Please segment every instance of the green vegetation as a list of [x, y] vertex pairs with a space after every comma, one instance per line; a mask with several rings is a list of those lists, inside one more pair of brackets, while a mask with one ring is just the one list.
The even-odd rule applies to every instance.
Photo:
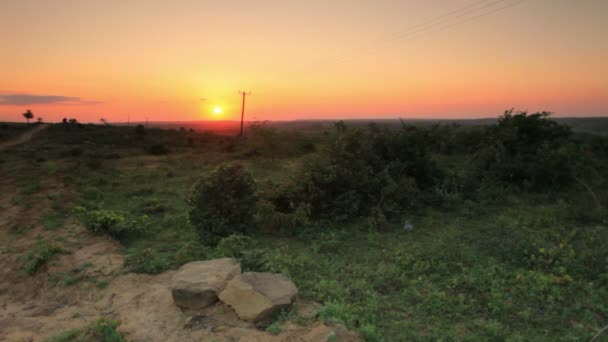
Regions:
[[4, 141], [9, 140], [23, 133], [26, 129], [30, 129], [26, 124], [18, 123], [0, 123], [0, 142]]
[[[245, 270], [282, 272], [293, 278], [303, 297], [323, 303], [318, 320], [342, 322], [372, 341], [447, 340], [588, 340], [608, 323], [608, 220], [608, 181], [608, 137], [573, 131], [544, 114], [509, 113], [478, 126], [432, 125], [337, 123], [332, 127], [315, 123], [304, 133], [265, 123], [256, 123], [245, 138], [181, 130], [167, 130], [100, 125], [54, 124], [29, 143], [0, 153], [7, 175], [16, 180], [22, 196], [34, 196], [45, 177], [57, 179], [74, 189], [74, 210], [84, 226], [95, 234], [105, 234], [123, 243], [129, 271], [155, 273], [174, 268], [193, 260], [229, 256], [240, 259]], [[78, 271], [57, 276], [57, 282], [67, 286], [77, 280]], [[44, 147], [46, 160], [37, 163], [27, 156]], [[54, 227], [62, 216], [47, 214], [45, 226]], [[151, 153], [151, 145], [165, 146], [164, 153]], [[268, 331], [280, 333], [280, 318]]]
[[109, 210], [97, 209], [99, 210], [88, 210], [81, 206], [74, 208], [74, 212], [81, 217], [86, 228], [95, 234], [106, 234], [115, 239], [123, 242], [130, 238], [145, 234], [147, 230], [147, 224], [148, 217], [144, 215], [136, 217], [129, 216], [127, 213]]
[[41, 237], [39, 237], [36, 242], [34, 247], [30, 250], [26, 256], [25, 262], [23, 266], [24, 271], [29, 275], [33, 275], [37, 272], [40, 267], [44, 265], [56, 255], [59, 254], [66, 253], [66, 251], [59, 246], [53, 242], [45, 240]]
[[115, 342], [127, 342], [126, 336], [117, 330], [120, 325], [120, 322], [109, 318], [100, 318], [82, 329], [71, 329], [45, 340], [45, 342], [87, 342], [92, 341]]
[[202, 241], [208, 243], [216, 243], [221, 237], [225, 237], [233, 233], [247, 231], [252, 222], [256, 204], [255, 183], [251, 176], [242, 165], [223, 165], [199, 181], [194, 188], [192, 197], [189, 202], [192, 207], [189, 214], [190, 221], [195, 226]]

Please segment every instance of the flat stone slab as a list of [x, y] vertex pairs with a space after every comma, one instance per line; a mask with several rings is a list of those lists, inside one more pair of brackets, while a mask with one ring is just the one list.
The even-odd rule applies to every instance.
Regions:
[[228, 258], [217, 259], [204, 261], [196, 261], [185, 264], [177, 271], [172, 280], [171, 290], [173, 299], [176, 305], [182, 308], [195, 310], [205, 307], [214, 303], [218, 300], [218, 293], [223, 290], [228, 281], [241, 273], [241, 269], [240, 265], [236, 259]]
[[284, 275], [280, 274], [253, 272], [246, 272], [233, 278], [219, 295], [220, 300], [234, 309], [240, 319], [253, 322], [260, 327], [269, 324], [275, 313], [292, 305], [298, 293], [298, 290], [292, 281]]

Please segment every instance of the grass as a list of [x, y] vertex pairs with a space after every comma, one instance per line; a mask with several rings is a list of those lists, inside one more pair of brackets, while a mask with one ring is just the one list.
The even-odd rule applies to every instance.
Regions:
[[116, 342], [126, 342], [127, 340], [125, 335], [117, 330], [121, 322], [108, 318], [99, 318], [91, 323], [87, 326], [81, 329], [71, 329], [58, 334], [45, 340], [45, 342], [78, 342], [93, 341]]
[[[60, 284], [65, 287], [72, 286], [77, 284], [86, 279], [88, 277], [82, 272], [93, 265], [89, 263], [84, 264], [80, 265], [67, 272], [58, 272], [49, 276], [49, 282], [54, 286]], [[95, 284], [99, 287], [104, 288], [99, 286], [99, 282]]]
[[63, 254], [68, 252], [53, 242], [46, 240], [39, 236], [34, 247], [30, 250], [26, 256], [25, 262], [23, 266], [24, 271], [29, 275], [34, 275], [38, 270], [41, 267], [51, 260], [55, 256], [58, 254]]
[[48, 213], [44, 215], [41, 219], [41, 223], [45, 230], [54, 230], [61, 227], [66, 219], [67, 213], [63, 210], [59, 209]]
[[[235, 138], [194, 135], [195, 147], [189, 147], [185, 140], [193, 133], [173, 131], [148, 131], [144, 137], [135, 137], [130, 128], [106, 127], [86, 127], [67, 131], [60, 124], [43, 132], [30, 144], [4, 152], [1, 156], [9, 176], [15, 179], [51, 176], [62, 180], [76, 191], [74, 205], [89, 211], [103, 210], [119, 213], [127, 220], [147, 217], [145, 234], [120, 240], [126, 251], [126, 265], [131, 272], [156, 273], [175, 268], [189, 261], [230, 255], [240, 258], [245, 270], [284, 272], [295, 281], [302, 297], [323, 303], [318, 320], [342, 323], [359, 332], [369, 341], [458, 340], [482, 341], [489, 340], [587, 340], [598, 332], [608, 321], [608, 256], [604, 246], [608, 238], [608, 227], [604, 214], [586, 210], [592, 201], [584, 191], [540, 195], [502, 192], [477, 202], [455, 198], [443, 208], [425, 207], [407, 217], [415, 229], [406, 231], [399, 226], [380, 231], [371, 229], [364, 217], [346, 224], [320, 223], [314, 228], [296, 227], [281, 234], [254, 234], [246, 246], [236, 250], [223, 244], [213, 247], [201, 244], [187, 216], [187, 199], [196, 180], [223, 161], [241, 161], [251, 171], [262, 191], [288, 180], [310, 158], [307, 154], [252, 157], [242, 157], [248, 146]], [[38, 243], [26, 262], [32, 273], [61, 250], [47, 241]], [[59, 210], [43, 216], [42, 223], [47, 229], [56, 229], [71, 212]], [[55, 275], [57, 283], [68, 286], [78, 282], [80, 271]], [[39, 164], [28, 162], [26, 157], [31, 150], [46, 148], [47, 161]], [[153, 141], [166, 145], [170, 153], [160, 156], [151, 155], [145, 150]], [[36, 194], [35, 181], [22, 183], [22, 192]], [[96, 327], [98, 333], [117, 329], [107, 322]], [[77, 340], [93, 330], [65, 332]], [[282, 320], [268, 328], [271, 333], [280, 333]], [[91, 157], [118, 154], [120, 158], [99, 158], [91, 163]], [[108, 285], [105, 280], [95, 283], [100, 290]], [[318, 137], [317, 150], [323, 149], [323, 137]], [[79, 147], [83, 153], [65, 153]]]

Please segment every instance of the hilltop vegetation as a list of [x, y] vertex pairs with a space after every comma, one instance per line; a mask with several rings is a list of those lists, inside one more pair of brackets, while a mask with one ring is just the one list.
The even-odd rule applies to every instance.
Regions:
[[[245, 138], [203, 132], [70, 123], [53, 124], [29, 143], [0, 152], [0, 168], [20, 189], [14, 200], [24, 205], [32, 202], [43, 179], [53, 178], [75, 189], [72, 199], [56, 198], [44, 222], [51, 228], [74, 216], [93, 234], [109, 236], [124, 245], [127, 269], [133, 272], [158, 273], [193, 260], [227, 256], [239, 258], [245, 269], [286, 273], [295, 280], [304, 297], [323, 303], [318, 319], [340, 321], [372, 341], [427, 340], [588, 340], [608, 324], [608, 221], [606, 206], [608, 202], [608, 137], [572, 131], [569, 127], [552, 120], [547, 113], [532, 114], [507, 112], [494, 123], [482, 126], [431, 125], [427, 126], [369, 124], [353, 126], [340, 122], [308, 134], [256, 122]], [[60, 245], [41, 242], [23, 266], [34, 275], [44, 262], [63, 251]]]

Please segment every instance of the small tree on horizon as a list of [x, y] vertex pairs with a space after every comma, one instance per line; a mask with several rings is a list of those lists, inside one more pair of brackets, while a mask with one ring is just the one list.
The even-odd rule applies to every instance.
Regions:
[[40, 124], [44, 123], [43, 122], [43, 118], [39, 117], [37, 119], [37, 123]]
[[34, 115], [32, 111], [28, 109], [25, 113], [22, 114], [25, 119], [26, 117], [27, 124], [29, 124], [29, 120], [34, 118]]

